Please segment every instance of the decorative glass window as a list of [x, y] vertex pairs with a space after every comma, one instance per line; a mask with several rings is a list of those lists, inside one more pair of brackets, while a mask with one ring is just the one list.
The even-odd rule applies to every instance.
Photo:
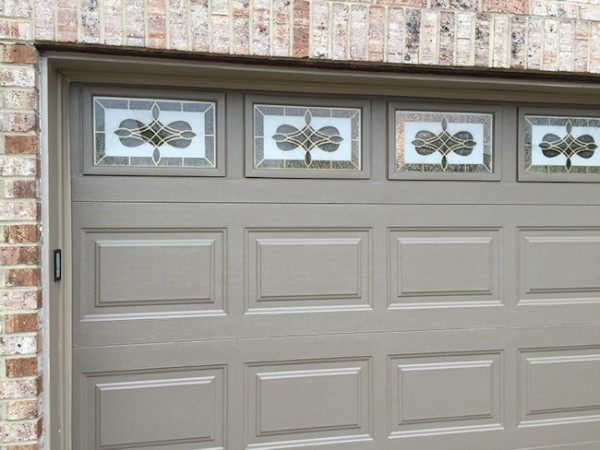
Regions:
[[[540, 115], [524, 115], [524, 172], [535, 174], [585, 174], [600, 175], [600, 151], [598, 147], [600, 140], [600, 118], [550, 116]], [[596, 180], [600, 181], [600, 177]]]
[[256, 96], [248, 99], [247, 109], [252, 119], [246, 125], [252, 130], [251, 139], [247, 143], [250, 151], [246, 174], [250, 176], [269, 177], [301, 177], [362, 178], [366, 177], [362, 151], [362, 143], [364, 132], [362, 122], [367, 107], [360, 103], [355, 102], [348, 106], [316, 106], [281, 105], [259, 101], [273, 98]]
[[494, 134], [494, 114], [483, 112], [445, 112], [398, 110], [394, 108], [395, 126], [395, 133], [393, 137], [394, 156], [392, 178], [433, 178], [448, 176], [457, 179], [459, 174], [473, 175], [476, 179], [479, 176], [494, 173], [493, 160]]
[[212, 168], [216, 167], [215, 119], [216, 102], [93, 96], [93, 105], [94, 138], [93, 147], [93, 166], [102, 167], [124, 166], [129, 167], [163, 167]]

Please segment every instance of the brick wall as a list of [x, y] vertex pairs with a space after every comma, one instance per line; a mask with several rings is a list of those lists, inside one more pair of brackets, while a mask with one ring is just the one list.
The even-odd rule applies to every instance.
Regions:
[[43, 428], [39, 399], [42, 393], [40, 318], [45, 299], [40, 298], [40, 213], [38, 129], [37, 54], [33, 43], [45, 41], [137, 47], [211, 53], [450, 66], [492, 67], [509, 69], [600, 73], [600, 0], [355, 0], [351, 1], [317, 0], [0, 0], [0, 389], [0, 450], [35, 450]]

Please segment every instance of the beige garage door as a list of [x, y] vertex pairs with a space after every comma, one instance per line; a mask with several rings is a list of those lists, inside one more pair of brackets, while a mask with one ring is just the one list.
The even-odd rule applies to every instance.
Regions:
[[484, 102], [443, 102], [420, 99], [321, 96], [72, 85], [71, 96], [73, 299], [73, 437], [74, 449], [277, 449], [281, 448], [481, 450], [551, 448], [600, 448], [600, 149], [600, 111]]

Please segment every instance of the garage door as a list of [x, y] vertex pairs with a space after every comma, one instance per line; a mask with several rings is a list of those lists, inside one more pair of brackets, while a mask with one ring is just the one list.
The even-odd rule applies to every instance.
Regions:
[[534, 105], [351, 96], [341, 97], [231, 91], [207, 91], [75, 85], [71, 89], [72, 244], [73, 264], [73, 445], [75, 449], [277, 449], [282, 448], [479, 450], [541, 448], [571, 448], [569, 444], [600, 441], [600, 189], [600, 111]]

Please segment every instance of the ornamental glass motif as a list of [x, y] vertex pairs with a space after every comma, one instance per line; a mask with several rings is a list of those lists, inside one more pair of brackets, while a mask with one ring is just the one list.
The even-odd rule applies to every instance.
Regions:
[[396, 121], [395, 136], [395, 170], [399, 173], [422, 172], [489, 173], [493, 171], [493, 114], [487, 113], [440, 112], [420, 111], [397, 111], [395, 117]]
[[600, 151], [598, 147], [600, 143], [600, 118], [568, 117], [531, 115], [526, 115], [524, 124], [525, 150], [525, 173], [544, 173], [548, 174], [557, 173], [600, 174]]
[[361, 167], [361, 110], [357, 108], [335, 108], [267, 105], [254, 105], [254, 169], [295, 169], [308, 170], [329, 169], [359, 171]]
[[215, 102], [208, 102], [110, 97], [94, 97], [94, 166], [176, 167], [215, 167]]

